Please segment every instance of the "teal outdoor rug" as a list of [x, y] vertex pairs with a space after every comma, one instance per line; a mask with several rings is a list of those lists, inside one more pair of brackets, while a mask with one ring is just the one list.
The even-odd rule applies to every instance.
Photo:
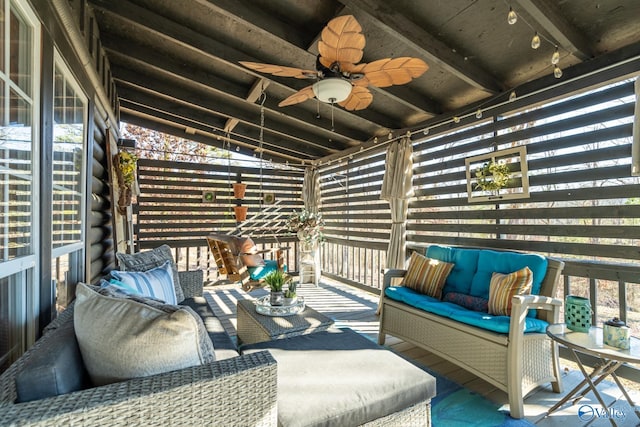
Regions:
[[437, 394], [431, 402], [432, 406], [432, 423], [433, 427], [508, 427], [526, 427], [534, 425], [525, 420], [512, 419], [507, 413], [498, 411], [499, 405], [473, 392], [418, 364], [414, 364], [435, 377]]

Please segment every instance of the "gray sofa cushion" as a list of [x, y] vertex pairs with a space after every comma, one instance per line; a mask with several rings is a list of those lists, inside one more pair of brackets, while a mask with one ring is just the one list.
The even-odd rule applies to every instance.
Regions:
[[221, 360], [235, 357], [239, 355], [236, 345], [224, 328], [219, 318], [215, 316], [209, 305], [204, 297], [194, 297], [185, 299], [181, 304], [190, 308], [199, 315], [203, 322], [206, 330], [213, 344], [216, 360]]
[[435, 378], [398, 356], [349, 329], [334, 329], [327, 331], [242, 346], [241, 353], [245, 354], [269, 349], [278, 364], [278, 424], [290, 427], [299, 426], [341, 426], [360, 425], [402, 410], [435, 396]]
[[86, 388], [90, 383], [87, 371], [84, 366], [79, 348], [76, 340], [73, 322], [69, 321], [52, 330], [38, 343], [39, 351], [35, 352], [25, 363], [15, 377], [16, 384], [17, 402], [26, 402], [68, 393]]

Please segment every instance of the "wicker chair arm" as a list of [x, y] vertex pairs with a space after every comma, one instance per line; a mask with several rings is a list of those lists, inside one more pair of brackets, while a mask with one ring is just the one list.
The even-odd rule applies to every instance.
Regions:
[[81, 426], [112, 425], [208, 425], [276, 426], [277, 422], [277, 365], [270, 353], [265, 351], [224, 360], [205, 365], [88, 389], [64, 395], [18, 404], [0, 402], [0, 425], [32, 426], [76, 425]]
[[201, 296], [203, 295], [203, 270], [192, 270], [190, 271], [182, 271], [178, 272], [179, 279], [181, 287], [186, 298]]
[[[528, 311], [534, 309], [543, 311], [537, 317], [550, 323], [557, 323], [559, 319], [559, 311], [563, 304], [563, 300], [542, 295], [515, 295], [512, 299], [512, 319], [514, 315], [522, 318], [522, 323], [524, 321]], [[524, 330], [524, 322], [522, 324], [522, 330]]]
[[384, 271], [383, 269], [384, 274], [383, 281], [383, 285], [382, 290], [386, 289], [387, 287], [391, 286], [392, 280], [398, 278], [402, 278], [406, 275], [406, 270], [402, 269], [385, 269]]

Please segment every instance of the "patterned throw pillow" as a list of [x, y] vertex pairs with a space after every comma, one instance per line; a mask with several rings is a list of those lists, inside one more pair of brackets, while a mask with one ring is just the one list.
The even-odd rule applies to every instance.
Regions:
[[447, 277], [453, 268], [454, 264], [428, 258], [416, 252], [412, 252], [407, 271], [401, 285], [413, 289], [418, 292], [424, 294], [440, 299], [445, 282]]
[[237, 237], [236, 244], [239, 254], [255, 254], [258, 252], [258, 248], [254, 242], [250, 237]]
[[448, 292], [443, 296], [443, 301], [447, 302], [451, 302], [468, 309], [473, 311], [484, 312], [488, 312], [488, 300], [484, 298], [478, 297], [456, 292]]
[[498, 315], [511, 315], [512, 299], [514, 295], [523, 295], [530, 294], [533, 280], [533, 272], [527, 267], [524, 268], [515, 272], [509, 274], [505, 274], [494, 272], [491, 277], [489, 293], [488, 310], [489, 314]]
[[169, 305], [143, 299], [135, 296], [127, 297], [117, 294], [113, 296], [108, 289], [104, 288], [97, 292], [91, 287], [79, 282], [76, 292], [76, 300], [74, 312], [74, 328], [83, 361], [93, 384], [97, 386], [139, 377], [143, 377], [209, 363], [215, 360], [214, 348], [201, 318], [189, 307]]
[[131, 254], [115, 253], [119, 263], [120, 269], [124, 271], [146, 271], [162, 265], [168, 260], [171, 266], [176, 297], [178, 303], [184, 301], [184, 294], [180, 285], [178, 271], [170, 247], [166, 244], [151, 250]]
[[125, 291], [134, 290], [137, 294], [154, 298], [161, 300], [168, 304], [177, 304], [172, 270], [168, 260], [163, 265], [144, 272], [111, 271], [111, 275], [116, 280], [110, 284], [121, 288]]

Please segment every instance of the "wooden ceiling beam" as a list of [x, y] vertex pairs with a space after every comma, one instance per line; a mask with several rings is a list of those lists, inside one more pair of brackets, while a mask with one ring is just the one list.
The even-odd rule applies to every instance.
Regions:
[[[119, 33], [127, 33], [132, 28], [136, 31], [143, 31], [146, 37], [154, 37], [154, 43], [169, 43], [175, 45], [179, 49], [186, 50], [209, 59], [214, 63], [223, 63], [241, 73], [251, 74], [258, 78], [266, 78], [263, 74], [252, 71], [240, 65], [238, 61], [246, 61], [265, 62], [261, 59], [253, 57], [227, 44], [203, 35], [191, 29], [148, 10], [127, 0], [120, 0], [116, 2], [109, 0], [89, 0], [101, 23], [101, 39], [105, 40]], [[345, 127], [353, 129], [372, 129], [385, 130], [393, 126], [389, 119], [372, 111], [362, 111], [357, 114], [339, 108], [334, 111], [336, 123], [343, 123]], [[288, 96], [303, 88], [308, 82], [296, 79], [267, 76], [271, 84], [286, 92]], [[290, 115], [294, 112], [287, 110], [285, 114]]]
[[558, 10], [557, 1], [543, 0], [515, 0], [524, 10], [528, 14], [540, 25], [541, 29], [550, 35], [558, 44], [558, 46], [566, 50], [581, 60], [588, 60], [594, 56], [593, 50], [585, 35], [569, 22]]
[[[211, 112], [217, 116], [226, 118], [235, 117], [244, 123], [259, 128], [260, 106], [246, 103], [242, 100], [227, 99], [222, 101], [206, 95], [199, 91], [191, 88], [179, 86], [172, 80], [162, 80], [139, 72], [135, 70], [126, 69], [116, 64], [112, 64], [114, 78], [119, 87], [118, 91], [127, 86], [137, 88], [142, 91], [152, 94], [159, 99], [173, 99], [178, 103]], [[295, 141], [303, 142], [309, 145], [311, 151], [313, 147], [331, 152], [338, 151], [349, 146], [343, 142], [329, 141], [298, 127], [294, 127], [281, 121], [276, 117], [266, 114], [269, 126], [265, 131], [276, 133]]]
[[236, 20], [240, 19], [245, 23], [254, 28], [258, 33], [262, 33], [266, 32], [283, 40], [299, 48], [304, 49], [305, 43], [305, 38], [292, 26], [274, 17], [255, 7], [248, 7], [241, 2], [236, 0], [193, 0], [197, 3], [209, 9], [212, 13], [226, 16], [231, 19]]
[[[305, 57], [309, 63], [314, 65], [317, 52], [313, 47], [303, 45], [301, 35], [295, 36], [284, 34], [281, 28], [274, 20], [263, 17], [251, 18], [257, 14], [246, 11], [244, 6], [237, 7], [237, 1], [215, 0], [218, 6], [214, 6], [210, 0], [197, 0], [201, 3], [207, 3], [211, 9], [217, 13], [223, 14], [235, 21], [241, 21], [243, 26], [252, 27], [267, 37], [276, 37], [291, 44], [300, 49], [296, 57], [287, 56], [283, 53], [280, 57], [283, 64], [288, 63], [294, 64], [301, 63]], [[409, 89], [399, 86], [383, 88], [373, 88], [374, 91], [390, 98], [423, 114], [434, 115], [441, 113], [442, 109], [440, 104], [426, 97], [419, 96]], [[320, 38], [322, 33], [318, 33], [314, 40], [314, 45]], [[366, 115], [367, 111], [360, 111], [360, 115]], [[267, 25], [274, 24], [273, 29]], [[291, 30], [293, 35], [296, 30]]]
[[[263, 92], [268, 86], [270, 82], [265, 79], [258, 79], [254, 84], [247, 95], [246, 99], [248, 102], [255, 103], [259, 99]], [[229, 118], [226, 123], [224, 127], [224, 132], [231, 132], [236, 126], [239, 122], [239, 120], [235, 118]]]
[[[161, 100], [148, 95], [139, 96], [134, 88], [125, 91], [121, 103], [121, 111], [126, 111], [131, 115], [145, 117], [154, 122], [172, 126], [183, 131], [181, 136], [187, 138], [196, 133], [210, 135], [221, 141], [227, 137], [239, 147], [242, 154], [251, 155], [260, 149], [259, 132], [253, 128], [249, 133], [245, 130], [241, 133], [233, 132], [228, 134], [222, 131], [223, 122], [213, 115], [207, 112], [167, 100]], [[264, 136], [262, 146], [265, 152], [273, 153], [291, 160], [309, 160], [326, 151], [316, 149], [309, 151], [309, 147], [298, 141], [293, 141], [285, 137], [267, 132]], [[137, 99], [135, 101], [129, 100], [133, 98]]]
[[404, 43], [415, 49], [428, 64], [438, 64], [461, 80], [477, 88], [492, 94], [498, 93], [506, 89], [497, 78], [478, 66], [468, 61], [440, 40], [388, 5], [388, 0], [339, 0], [344, 5], [360, 14], [366, 15], [377, 22], [380, 28], [397, 38], [402, 39]]
[[[198, 142], [214, 147], [222, 149], [226, 149], [223, 139], [219, 139], [215, 136], [209, 136], [203, 133], [196, 133], [192, 135], [185, 135], [184, 131], [180, 128], [167, 123], [161, 123], [148, 116], [139, 114], [134, 111], [124, 110], [121, 113], [121, 119], [126, 122], [135, 125], [151, 129], [181, 138], [186, 138], [190, 140]], [[279, 153], [269, 153], [274, 161], [282, 163], [286, 161], [298, 161], [297, 159], [283, 156]], [[253, 153], [243, 153], [251, 156]]]
[[[217, 89], [217, 83], [219, 79], [206, 73], [205, 78], [201, 78], [201, 73], [189, 69], [182, 71], [183, 75], [178, 75], [171, 72], [172, 67], [170, 63], [158, 65], [150, 64], [137, 58], [124, 55], [116, 51], [110, 52], [111, 64], [117, 68], [133, 70], [135, 74], [127, 74], [137, 80], [139, 75], [160, 76], [163, 81], [171, 80], [179, 87], [184, 87], [200, 92], [201, 97], [207, 95], [218, 100], [218, 110], [222, 113], [226, 113], [229, 119], [234, 119], [239, 121], [244, 120], [231, 114], [232, 110], [225, 110], [223, 106], [229, 103], [237, 105], [244, 110], [249, 109], [253, 112], [257, 107], [253, 101], [249, 102], [244, 98], [245, 89], [241, 86], [230, 89], [235, 93], [242, 91], [242, 98]], [[316, 121], [284, 115], [278, 110], [271, 109], [269, 105], [265, 105], [265, 115], [279, 122], [283, 122], [297, 128], [297, 133], [301, 135], [307, 135], [312, 143], [323, 145], [320, 141], [337, 141], [345, 146], [353, 145], [353, 142], [365, 137], [365, 133], [352, 131], [343, 128], [341, 134], [322, 127]], [[126, 80], [125, 75], [118, 75], [117, 70], [112, 70], [115, 79]], [[259, 125], [259, 115], [254, 118], [255, 126]], [[220, 84], [230, 85], [223, 80]], [[180, 71], [184, 66], [177, 65]], [[271, 127], [272, 122], [270, 121], [266, 124]]]

